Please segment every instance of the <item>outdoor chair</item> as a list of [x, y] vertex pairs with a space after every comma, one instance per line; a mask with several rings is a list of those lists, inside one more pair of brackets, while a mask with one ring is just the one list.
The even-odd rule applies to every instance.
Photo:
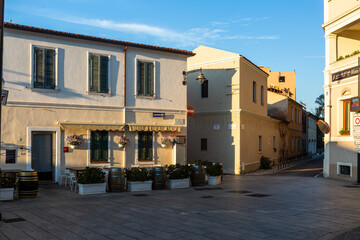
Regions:
[[105, 168], [102, 169], [102, 170], [105, 174], [106, 189], [108, 192], [108, 181], [109, 173], [109, 169]]
[[[64, 171], [65, 175], [65, 183], [64, 183], [66, 187], [67, 185], [68, 180], [69, 182], [69, 186], [71, 181], [70, 170], [69, 169], [65, 169]], [[63, 177], [63, 176], [64, 175], [60, 176]]]
[[75, 193], [76, 192], [77, 184], [78, 186], [77, 179], [74, 172], [70, 172], [70, 178], [71, 176], [70, 181], [70, 186], [72, 192], [73, 189], [73, 185], [75, 189]]

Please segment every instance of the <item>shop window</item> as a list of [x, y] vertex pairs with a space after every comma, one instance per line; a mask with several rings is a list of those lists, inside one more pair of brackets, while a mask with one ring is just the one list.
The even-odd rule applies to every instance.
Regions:
[[153, 161], [153, 132], [138, 132], [138, 160], [141, 161]]
[[93, 131], [91, 132], [90, 145], [90, 156], [91, 154], [90, 161], [92, 163], [101, 163], [108, 162], [108, 141], [109, 143], [108, 136], [108, 131]]
[[343, 129], [342, 135], [350, 135], [350, 100], [345, 100], [347, 101], [343, 101]]

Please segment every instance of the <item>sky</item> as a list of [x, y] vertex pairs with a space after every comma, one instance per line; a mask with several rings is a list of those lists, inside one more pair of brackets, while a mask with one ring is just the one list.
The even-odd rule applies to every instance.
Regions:
[[307, 111], [313, 111], [316, 106], [315, 100], [323, 91], [323, 73], [325, 62], [324, 32], [321, 26], [323, 22], [323, 1], [315, 0], [304, 0], [300, 1], [290, 0], [187, 0], [95, 0], [5, 0], [5, 22], [10, 20], [14, 23], [69, 32], [133, 42], [189, 50], [193, 50], [200, 45], [216, 48], [241, 54], [257, 65], [263, 65], [270, 68], [272, 72], [296, 71], [296, 100], [307, 104]]

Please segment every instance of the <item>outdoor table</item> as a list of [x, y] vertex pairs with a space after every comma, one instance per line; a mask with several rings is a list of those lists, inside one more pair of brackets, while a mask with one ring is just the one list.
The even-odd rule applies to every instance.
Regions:
[[77, 179], [79, 175], [79, 174], [86, 169], [84, 168], [86, 167], [71, 167], [67, 169], [69, 169], [69, 170], [74, 172], [76, 177]]

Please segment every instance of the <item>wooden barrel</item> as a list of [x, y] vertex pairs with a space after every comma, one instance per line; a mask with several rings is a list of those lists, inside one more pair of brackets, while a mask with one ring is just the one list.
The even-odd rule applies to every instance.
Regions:
[[125, 191], [125, 174], [123, 169], [121, 168], [110, 168], [109, 173], [108, 183], [110, 192], [118, 192]]
[[192, 165], [191, 178], [191, 182], [193, 186], [201, 186], [205, 185], [205, 179], [206, 171], [204, 167], [205, 166], [199, 165], [194, 165], [193, 167]]
[[153, 181], [152, 188], [155, 190], [159, 190], [166, 189], [166, 171], [164, 167], [154, 167], [153, 170]]
[[20, 199], [21, 198], [24, 199], [36, 198], [37, 197], [38, 189], [38, 177], [37, 172], [33, 171], [23, 171], [19, 173], [19, 190], [18, 190]]

